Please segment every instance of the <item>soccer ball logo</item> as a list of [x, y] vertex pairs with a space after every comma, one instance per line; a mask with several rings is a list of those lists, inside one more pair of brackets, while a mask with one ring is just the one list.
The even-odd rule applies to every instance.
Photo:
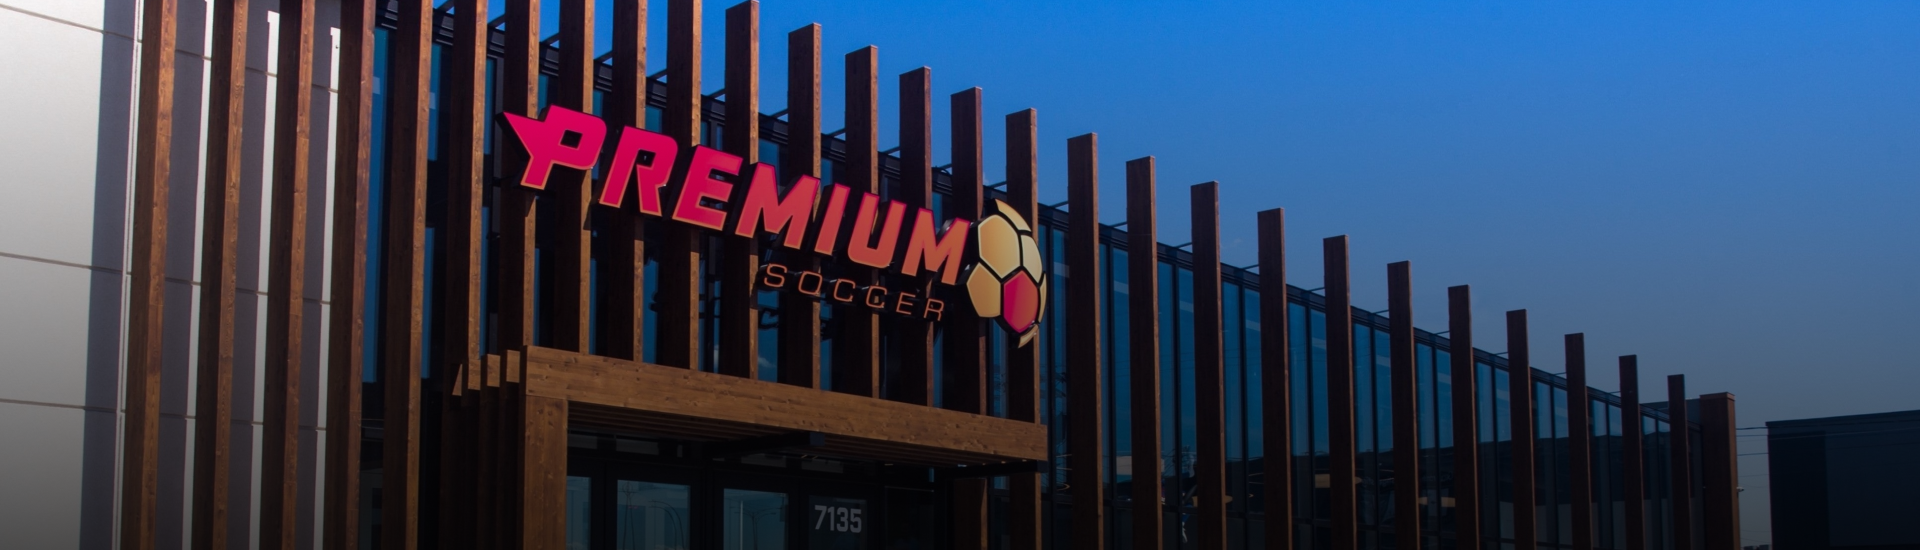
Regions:
[[995, 318], [1006, 329], [1018, 335], [1018, 346], [1025, 346], [1035, 335], [1047, 301], [1048, 281], [1033, 230], [1018, 212], [1003, 201], [994, 200], [995, 210], [976, 225], [975, 239], [979, 261], [969, 268], [965, 283], [974, 308], [981, 317]]

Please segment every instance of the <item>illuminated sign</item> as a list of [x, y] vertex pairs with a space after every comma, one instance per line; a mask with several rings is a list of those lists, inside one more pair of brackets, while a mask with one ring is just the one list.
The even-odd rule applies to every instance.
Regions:
[[[748, 167], [741, 157], [705, 146], [686, 147], [673, 137], [639, 128], [621, 127], [602, 171], [596, 204], [750, 239], [768, 237], [788, 249], [844, 259], [858, 265], [928, 279], [913, 292], [768, 262], [756, 277], [760, 287], [803, 293], [818, 299], [937, 321], [943, 317], [946, 302], [933, 296], [934, 285], [958, 286], [963, 268], [967, 271], [966, 289], [977, 314], [992, 319], [1019, 336], [1019, 346], [1032, 340], [1043, 311], [1048, 285], [1031, 226], [1007, 204], [995, 200], [995, 210], [978, 227], [969, 219], [955, 217], [937, 225], [933, 211], [889, 200], [839, 184], [824, 185], [814, 176], [801, 175], [782, 193], [774, 166], [760, 162]], [[607, 123], [593, 115], [557, 106], [549, 108], [543, 120], [505, 113], [505, 120], [529, 157], [518, 183], [527, 188], [544, 189], [555, 167], [589, 171], [598, 165], [610, 134]], [[972, 234], [979, 263], [963, 266]]]

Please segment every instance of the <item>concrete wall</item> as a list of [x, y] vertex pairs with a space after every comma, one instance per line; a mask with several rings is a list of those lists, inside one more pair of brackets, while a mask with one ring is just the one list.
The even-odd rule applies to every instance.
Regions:
[[[0, 112], [0, 191], [0, 351], [0, 495], [0, 528], [10, 548], [107, 548], [116, 545], [123, 399], [130, 187], [140, 31], [138, 0], [0, 0]], [[198, 270], [208, 62], [209, 1], [180, 0], [170, 191], [161, 446], [160, 548], [182, 548], [188, 545], [199, 276]], [[232, 539], [234, 548], [254, 547], [261, 408], [260, 393], [265, 307], [268, 230], [272, 65], [276, 1], [255, 0], [250, 20], [236, 337]], [[315, 544], [322, 422], [326, 271], [330, 190], [333, 64], [337, 2], [321, 0], [318, 10], [313, 169], [307, 240], [313, 257], [307, 275], [302, 415], [302, 543]]]

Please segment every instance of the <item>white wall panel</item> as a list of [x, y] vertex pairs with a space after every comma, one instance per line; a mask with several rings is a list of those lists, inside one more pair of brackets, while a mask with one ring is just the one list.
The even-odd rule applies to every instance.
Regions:
[[[0, 296], [0, 349], [8, 350], [5, 359], [0, 361], [0, 399], [117, 409], [118, 366], [123, 348], [119, 345], [120, 277], [101, 271], [12, 258], [0, 258]], [[100, 343], [102, 348], [89, 350], [92, 343]], [[93, 315], [109, 323], [94, 323]]]

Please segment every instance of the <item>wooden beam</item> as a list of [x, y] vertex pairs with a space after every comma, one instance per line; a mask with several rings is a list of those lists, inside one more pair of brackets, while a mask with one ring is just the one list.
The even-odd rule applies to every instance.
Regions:
[[1703, 427], [1703, 473], [1704, 497], [1703, 504], [1706, 550], [1739, 550], [1741, 546], [1739, 499], [1738, 446], [1734, 395], [1729, 393], [1704, 394], [1700, 399], [1701, 422]]
[[[982, 90], [976, 87], [957, 92], [950, 97], [952, 163], [951, 192], [947, 199], [947, 215], [977, 221], [985, 206], [981, 108]], [[968, 316], [945, 320], [945, 371], [947, 376], [944, 400], [947, 409], [978, 414], [988, 414], [988, 381], [986, 321]], [[963, 265], [972, 265], [976, 260], [977, 252], [968, 249]]]
[[[1262, 397], [1264, 471], [1265, 533], [1267, 550], [1291, 550], [1295, 543], [1294, 531], [1291, 393], [1290, 303], [1286, 271], [1284, 209], [1274, 208], [1258, 213], [1259, 283], [1262, 290], [1260, 301]], [[1133, 406], [1138, 407], [1140, 402], [1137, 397]]]
[[232, 410], [232, 372], [234, 348], [234, 309], [237, 277], [238, 221], [245, 123], [245, 88], [248, 35], [249, 0], [235, 0], [213, 8], [213, 51], [209, 63], [208, 124], [204, 190], [199, 321], [191, 533], [195, 548], [227, 548]]
[[[1388, 265], [1389, 332], [1392, 444], [1395, 532], [1421, 533], [1422, 523], [1421, 498], [1426, 492], [1421, 483], [1418, 411], [1419, 407], [1414, 316], [1412, 307], [1413, 297], [1410, 262], [1402, 261]], [[1420, 550], [1422, 542], [1422, 536], [1397, 536], [1396, 543], [1397, 550]], [[1462, 371], [1455, 370], [1452, 378], [1458, 383]], [[1472, 370], [1468, 369], [1465, 376], [1472, 376]]]
[[[374, 47], [375, 0], [342, 1], [338, 73], [340, 82], [336, 110], [336, 138], [329, 332], [327, 421], [322, 540], [327, 550], [357, 550], [359, 535], [359, 495], [366, 274], [366, 248], [370, 168], [373, 57]], [[200, 548], [224, 548], [220, 544]]]
[[143, 43], [140, 52], [135, 130], [133, 230], [131, 234], [127, 326], [126, 416], [123, 440], [120, 534], [122, 550], [148, 550], [158, 545], [155, 537], [159, 475], [159, 425], [164, 342], [163, 323], [167, 248], [168, 202], [177, 32], [177, 0], [153, 0], [142, 4], [141, 21]]
[[1452, 381], [1454, 456], [1453, 482], [1456, 548], [1479, 548], [1481, 540], [1479, 461], [1480, 437], [1478, 430], [1478, 363], [1474, 356], [1471, 293], [1469, 285], [1459, 285], [1448, 288], [1449, 352], [1453, 376]]
[[1625, 511], [1625, 550], [1645, 550], [1647, 546], [1645, 500], [1644, 459], [1642, 422], [1637, 371], [1637, 356], [1628, 355], [1619, 357], [1620, 394], [1622, 403], [1623, 434], [1622, 453]]
[[[976, 86], [950, 95], [951, 137], [951, 192], [947, 200], [947, 215], [977, 221], [984, 207], [984, 183], [981, 106], [982, 90]], [[964, 315], [945, 321], [944, 360], [946, 379], [944, 405], [951, 410], [983, 415], [988, 413], [988, 385], [987, 344], [984, 320]], [[953, 482], [953, 515], [955, 547], [971, 550], [984, 550], [989, 544], [988, 479], [959, 479]], [[976, 251], [968, 250], [963, 261], [970, 265], [975, 261]]]
[[1070, 276], [1088, 284], [1059, 284], [1067, 294], [1069, 315], [1060, 315], [1067, 332], [1066, 352], [1067, 362], [1069, 482], [1073, 498], [1081, 504], [1072, 508], [1072, 540], [1075, 546], [1085, 548], [1103, 548], [1105, 535], [1102, 417], [1103, 349], [1101, 341], [1103, 315], [1098, 282], [1100, 278], [1097, 147], [1097, 135], [1085, 134], [1068, 140], [1068, 189], [1069, 193], [1067, 241], [1064, 253]]
[[274, 151], [268, 275], [266, 350], [264, 361], [264, 411], [260, 497], [261, 501], [259, 544], [262, 548], [294, 549], [299, 498], [299, 403], [303, 351], [308, 178], [310, 157], [311, 91], [313, 80], [313, 0], [291, 0], [280, 5], [277, 85], [273, 147]]
[[[882, 194], [882, 186], [879, 178], [877, 48], [868, 46], [845, 55], [846, 110], [845, 139], [846, 163], [836, 165], [836, 176], [855, 193]], [[877, 315], [863, 305], [834, 308], [833, 320], [836, 325], [833, 348], [833, 391], [872, 397], [881, 397], [880, 323]], [[856, 268], [847, 270], [849, 277], [864, 284], [874, 280], [877, 275], [872, 269]]]
[[1349, 276], [1349, 245], [1347, 236], [1326, 238], [1323, 242], [1327, 360], [1329, 432], [1329, 495], [1332, 550], [1355, 550], [1358, 546], [1358, 527], [1355, 482], [1357, 475], [1354, 411], [1354, 363], [1351, 298]]
[[737, 377], [613, 359], [536, 347], [529, 350], [526, 361], [528, 397], [561, 400], [577, 405], [617, 409], [634, 415], [685, 422], [712, 431], [740, 428], [758, 435], [804, 431], [824, 432], [834, 444], [844, 438], [888, 446], [940, 449], [993, 457], [995, 462], [1047, 459], [1045, 428], [1034, 424], [896, 402], [741, 379]]
[[1197, 444], [1196, 476], [1197, 516], [1197, 540], [1202, 548], [1224, 548], [1227, 544], [1226, 446], [1223, 311], [1221, 281], [1218, 183], [1208, 182], [1191, 187], [1192, 252], [1195, 310], [1195, 389]]
[[[643, 356], [646, 302], [645, 289], [645, 244], [643, 222], [635, 207], [623, 203], [616, 209], [620, 212], [606, 216], [601, 265], [601, 306], [597, 315], [599, 322], [598, 350], [602, 355], [639, 361]], [[646, 127], [648, 98], [647, 59], [647, 2], [614, 2], [611, 43], [613, 89], [606, 95], [604, 109], [611, 136], [624, 127], [641, 128]]]
[[[743, 159], [740, 175], [742, 184], [760, 160], [759, 89], [759, 2], [748, 0], [727, 9], [725, 45], [725, 125], [723, 150]], [[760, 250], [756, 239], [731, 236], [725, 239], [725, 254], [720, 260], [720, 297], [719, 372], [757, 380], [759, 361], [759, 309], [755, 281], [759, 267]]]
[[1161, 519], [1164, 499], [1163, 472], [1160, 451], [1162, 442], [1160, 401], [1161, 397], [1159, 323], [1146, 321], [1160, 319], [1158, 289], [1157, 191], [1156, 158], [1148, 156], [1126, 163], [1127, 194], [1128, 306], [1129, 318], [1143, 322], [1128, 322], [1132, 437], [1132, 498], [1134, 518], [1131, 529], [1133, 549], [1156, 550], [1164, 543], [1164, 523]]
[[[517, 350], [533, 344], [534, 318], [536, 234], [537, 230], [537, 197], [533, 190], [509, 183], [499, 186], [500, 200], [497, 208], [501, 235], [496, 251], [499, 278], [496, 299], [500, 309], [497, 350]], [[538, 91], [542, 59], [540, 25], [541, 6], [539, 0], [509, 0], [506, 9], [506, 47], [500, 104], [502, 112], [539, 118]], [[516, 173], [524, 168], [528, 160], [525, 150], [507, 147], [509, 173]], [[497, 126], [498, 131], [506, 131], [505, 126]]]
[[1669, 395], [1667, 411], [1671, 428], [1669, 435], [1669, 448], [1670, 462], [1669, 469], [1672, 536], [1672, 550], [1689, 550], [1693, 549], [1692, 479], [1689, 411], [1687, 405], [1684, 375], [1677, 374], [1668, 376]]
[[386, 233], [388, 238], [385, 262], [383, 365], [382, 381], [385, 391], [382, 496], [384, 547], [388, 550], [412, 550], [419, 542], [418, 516], [421, 424], [420, 384], [426, 188], [428, 161], [428, 110], [434, 11], [430, 0], [408, 0], [399, 4], [399, 24], [392, 35], [393, 55], [389, 64], [392, 92], [388, 118], [389, 142]]
[[[821, 159], [820, 107], [821, 103], [821, 27], [817, 24], [811, 24], [788, 33], [787, 144], [782, 150], [783, 179], [796, 185], [802, 177], [819, 178]], [[779, 311], [780, 382], [815, 389], [820, 388], [821, 327], [821, 307], [819, 302], [798, 292], [784, 292], [780, 294]], [[819, 263], [809, 252], [782, 250], [781, 257], [796, 269], [817, 270]]]
[[[1027, 109], [1006, 116], [1006, 140], [1007, 202], [1032, 224], [1039, 223], [1037, 194], [1038, 168], [1037, 110]], [[1009, 418], [1040, 424], [1039, 345], [1013, 346], [1007, 353], [1007, 408]], [[1041, 474], [1009, 475], [1010, 494], [1009, 521], [1012, 550], [1038, 550], [1042, 547]]]
[[[931, 70], [923, 66], [899, 75], [900, 113], [900, 168], [902, 175], [898, 190], [900, 198], [910, 209], [921, 208], [931, 211], [935, 208], [932, 173], [932, 125]], [[890, 344], [900, 350], [898, 371], [900, 379], [888, 385], [897, 393], [891, 397], [905, 402], [929, 406], [934, 405], [934, 325], [917, 317], [888, 323], [894, 327]], [[929, 272], [913, 285], [913, 293], [923, 297], [930, 296], [938, 272]]]
[[[657, 353], [659, 363], [682, 368], [700, 369], [705, 349], [701, 342], [703, 271], [703, 235], [699, 230], [669, 224], [663, 232], [658, 255], [660, 280], [657, 286], [659, 328], [656, 343], [662, 347]], [[688, 147], [701, 144], [701, 123], [704, 101], [701, 88], [702, 0], [671, 0], [668, 11], [668, 102], [664, 114], [664, 133]], [[671, 191], [676, 195], [681, 191], [677, 188]]]
[[1573, 550], [1595, 550], [1595, 539], [1593, 502], [1591, 401], [1588, 392], [1588, 382], [1585, 358], [1584, 334], [1579, 333], [1565, 335], [1564, 341], [1566, 374], [1568, 387], [1569, 471], [1571, 514], [1570, 538]]
[[1523, 309], [1506, 312], [1508, 356], [1511, 450], [1512, 515], [1515, 550], [1531, 550], [1537, 546], [1535, 454], [1534, 389], [1528, 339], [1527, 311]]

